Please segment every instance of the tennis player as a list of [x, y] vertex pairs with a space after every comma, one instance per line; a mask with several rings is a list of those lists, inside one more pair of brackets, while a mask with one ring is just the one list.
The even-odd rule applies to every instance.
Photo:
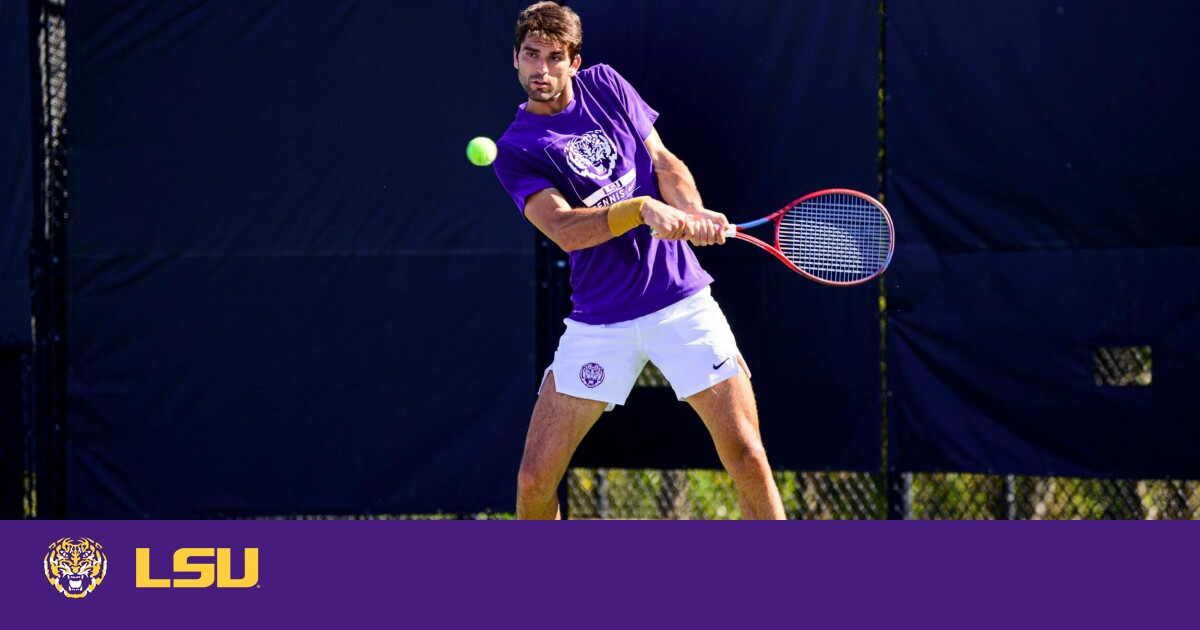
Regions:
[[517, 517], [524, 519], [561, 519], [556, 490], [578, 445], [603, 412], [625, 402], [647, 360], [652, 361], [670, 382], [676, 395], [694, 408], [710, 432], [722, 462], [736, 484], [744, 518], [783, 519], [785, 515], [761, 439], [749, 372], [722, 311], [709, 293], [711, 278], [699, 265], [688, 243], [701, 246], [724, 243], [725, 215], [705, 209], [689, 169], [665, 147], [653, 125], [658, 115], [616, 71], [604, 64], [581, 69], [582, 25], [577, 13], [553, 2], [540, 2], [523, 9], [516, 24], [513, 62], [529, 100], [518, 107], [515, 120], [499, 140], [494, 172], [525, 218], [570, 255], [573, 309], [551, 365], [546, 369], [530, 423], [518, 479]]

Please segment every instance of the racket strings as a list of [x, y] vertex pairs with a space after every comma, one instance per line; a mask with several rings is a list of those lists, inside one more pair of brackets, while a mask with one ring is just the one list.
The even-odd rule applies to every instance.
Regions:
[[816, 277], [833, 282], [847, 282], [867, 278], [879, 271], [888, 259], [890, 246], [890, 230], [888, 222], [881, 210], [868, 200], [850, 194], [832, 193], [807, 200], [794, 207], [781, 217], [777, 241], [778, 248], [793, 264]]

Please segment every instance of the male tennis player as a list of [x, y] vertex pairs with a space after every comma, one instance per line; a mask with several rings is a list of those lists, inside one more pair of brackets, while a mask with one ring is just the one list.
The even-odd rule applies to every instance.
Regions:
[[670, 382], [678, 398], [691, 404], [710, 431], [722, 462], [736, 484], [744, 518], [784, 519], [782, 503], [762, 444], [749, 374], [724, 315], [708, 291], [712, 279], [699, 265], [689, 245], [723, 244], [724, 215], [705, 209], [689, 169], [664, 146], [653, 125], [658, 115], [618, 73], [604, 64], [581, 69], [582, 22], [572, 10], [549, 1], [527, 6], [518, 18], [514, 43], [514, 66], [529, 100], [518, 107], [514, 121], [499, 141], [494, 171], [526, 219], [570, 255], [573, 309], [551, 366], [546, 370], [530, 424], [518, 479], [517, 517], [524, 519], [561, 518], [556, 489], [577, 446], [604, 411], [625, 402], [647, 360], [652, 361]]

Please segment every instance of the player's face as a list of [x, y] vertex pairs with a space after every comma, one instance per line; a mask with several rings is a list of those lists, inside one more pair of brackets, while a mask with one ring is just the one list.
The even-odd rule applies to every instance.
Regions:
[[[580, 56], [570, 60], [565, 45], [533, 38], [526, 38], [519, 49], [514, 52], [514, 65], [518, 72], [519, 81], [528, 95], [531, 102], [552, 104], [564, 99], [564, 92], [568, 96], [565, 100], [569, 102], [569, 94], [568, 87], [571, 79], [580, 64]], [[560, 104], [565, 107], [566, 102]]]

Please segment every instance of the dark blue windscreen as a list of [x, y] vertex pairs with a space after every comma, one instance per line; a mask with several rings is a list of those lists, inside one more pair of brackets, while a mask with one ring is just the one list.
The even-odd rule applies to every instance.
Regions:
[[470, 137], [502, 133], [519, 93], [511, 76], [511, 24], [521, 3], [447, 4], [273, 2], [69, 2], [71, 85], [70, 516], [75, 517], [182, 517], [239, 514], [464, 512], [511, 509], [524, 430], [533, 400], [533, 269], [529, 232], [489, 170], [470, 166], [462, 152]]
[[[1133, 477], [1193, 477], [1200, 473], [1200, 418], [1190, 400], [1200, 365], [1200, 205], [1195, 200], [1195, 173], [1200, 171], [1200, 65], [1200, 10], [1193, 2], [1165, 1], [1136, 4], [1076, 2], [955, 3], [889, 2], [886, 34], [888, 203], [897, 223], [898, 248], [888, 279], [888, 364], [893, 465], [904, 470], [952, 470]], [[1149, 385], [1097, 385], [1097, 352], [1149, 346], [1151, 354], [1134, 375]]]
[[35, 188], [33, 179], [34, 141], [31, 90], [30, 28], [27, 1], [0, 2], [0, 76], [4, 77], [4, 88], [0, 90], [0, 208], [0, 345], [25, 345], [31, 337], [30, 319], [29, 249]]
[[[512, 69], [511, 31], [522, 2], [442, 4], [109, 0], [69, 3], [69, 514], [73, 517], [183, 517], [245, 514], [469, 512], [512, 509], [517, 466], [536, 387], [533, 228], [521, 219], [490, 170], [469, 166], [462, 149], [473, 135], [500, 136], [523, 98]], [[882, 359], [887, 359], [889, 465], [895, 469], [1182, 478], [1200, 476], [1200, 427], [1189, 396], [1200, 383], [1200, 209], [1193, 200], [1200, 142], [1200, 7], [1182, 0], [1126, 4], [1022, 1], [1013, 3], [888, 2], [885, 35], [887, 205], [896, 219], [897, 250], [886, 280], [887, 336], [881, 352], [878, 284], [839, 290], [806, 281], [742, 242], [698, 251], [752, 370], [766, 444], [776, 469], [876, 471], [880, 468]], [[580, 2], [570, 3], [585, 20], [584, 65], [605, 62], [619, 70], [662, 115], [655, 124], [666, 145], [689, 165], [707, 205], [740, 222], [759, 217], [806, 193], [831, 186], [877, 191], [880, 3]], [[27, 2], [0, 8], [0, 50], [11, 88], [0, 92], [0, 198], [0, 344], [29, 342], [28, 248], [37, 172]], [[627, 467], [718, 466], [711, 440], [693, 413], [666, 390], [646, 388], [601, 421], [576, 454], [576, 466]], [[1098, 360], [1133, 348], [1144, 354], [1119, 386], [1098, 375]]]

